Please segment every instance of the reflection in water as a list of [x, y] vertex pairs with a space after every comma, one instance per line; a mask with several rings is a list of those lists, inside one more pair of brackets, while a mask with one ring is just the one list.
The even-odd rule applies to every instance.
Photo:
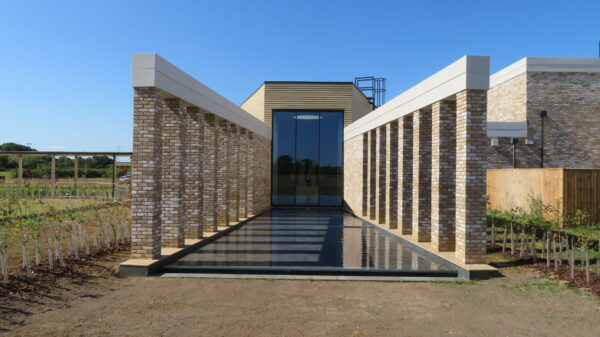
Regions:
[[372, 225], [339, 210], [327, 209], [273, 209], [225, 236], [176, 261], [173, 265], [178, 266], [261, 267], [295, 267], [394, 270], [448, 270], [402, 244], [398, 238]]

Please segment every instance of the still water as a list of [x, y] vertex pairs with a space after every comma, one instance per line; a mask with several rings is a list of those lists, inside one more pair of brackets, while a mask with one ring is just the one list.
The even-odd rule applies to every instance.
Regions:
[[168, 269], [196, 269], [200, 271], [204, 268], [221, 270], [234, 269], [270, 268], [292, 270], [336, 270], [340, 272], [352, 270], [389, 272], [394, 271], [445, 271], [449, 270], [402, 244], [402, 240], [374, 226], [338, 209], [287, 209], [273, 209], [253, 219], [238, 229], [206, 245], [174, 262]]

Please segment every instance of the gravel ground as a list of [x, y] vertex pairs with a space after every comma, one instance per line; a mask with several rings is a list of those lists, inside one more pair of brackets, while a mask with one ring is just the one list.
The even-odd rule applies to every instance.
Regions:
[[591, 336], [597, 336], [600, 329], [600, 301], [590, 294], [569, 288], [561, 282], [542, 277], [530, 267], [503, 268], [504, 277], [480, 282], [454, 283], [397, 283], [329, 281], [293, 281], [148, 278], [121, 278], [113, 275], [118, 262], [127, 258], [127, 253], [121, 253], [102, 259], [86, 269], [86, 277], [62, 280], [49, 288], [31, 294], [0, 297], [0, 312], [2, 316], [2, 333], [13, 336], [291, 336]]

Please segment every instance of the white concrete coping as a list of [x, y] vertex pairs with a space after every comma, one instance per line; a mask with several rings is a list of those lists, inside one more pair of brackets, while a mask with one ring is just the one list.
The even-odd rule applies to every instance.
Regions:
[[490, 78], [490, 87], [493, 87], [511, 79], [525, 72], [591, 72], [595, 73], [600, 72], [600, 58], [557, 57], [525, 57], [495, 73]]
[[132, 61], [132, 87], [155, 87], [160, 89], [191, 104], [262, 136], [271, 140], [271, 129], [269, 126], [236, 105], [202, 83], [167, 61], [155, 53], [145, 53], [143, 54], [133, 54]]
[[487, 136], [491, 138], [505, 137], [514, 138], [523, 138], [527, 137], [527, 121], [517, 122], [499, 122], [487, 121]]
[[348, 140], [373, 129], [439, 101], [450, 97], [461, 91], [468, 89], [479, 90], [489, 90], [489, 56], [476, 56], [468, 55], [463, 57], [416, 85], [394, 98], [382, 106], [366, 115], [344, 128], [344, 140]]

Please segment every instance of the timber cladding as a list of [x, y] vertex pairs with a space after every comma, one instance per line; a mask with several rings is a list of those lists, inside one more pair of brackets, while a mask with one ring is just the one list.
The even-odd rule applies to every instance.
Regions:
[[344, 127], [373, 110], [373, 106], [368, 101], [366, 97], [356, 88], [352, 82], [264, 82], [240, 107], [272, 127], [272, 110], [344, 110]]
[[[582, 210], [590, 214], [590, 220], [595, 223], [600, 223], [600, 169], [576, 169], [549, 168], [545, 169], [487, 169], [487, 194], [489, 198], [489, 208], [508, 211], [515, 207], [521, 207], [528, 211], [532, 196], [541, 199], [544, 204], [552, 206], [558, 210], [558, 214], [570, 216], [574, 215], [577, 210]], [[554, 217], [549, 215], [549, 219]]]

